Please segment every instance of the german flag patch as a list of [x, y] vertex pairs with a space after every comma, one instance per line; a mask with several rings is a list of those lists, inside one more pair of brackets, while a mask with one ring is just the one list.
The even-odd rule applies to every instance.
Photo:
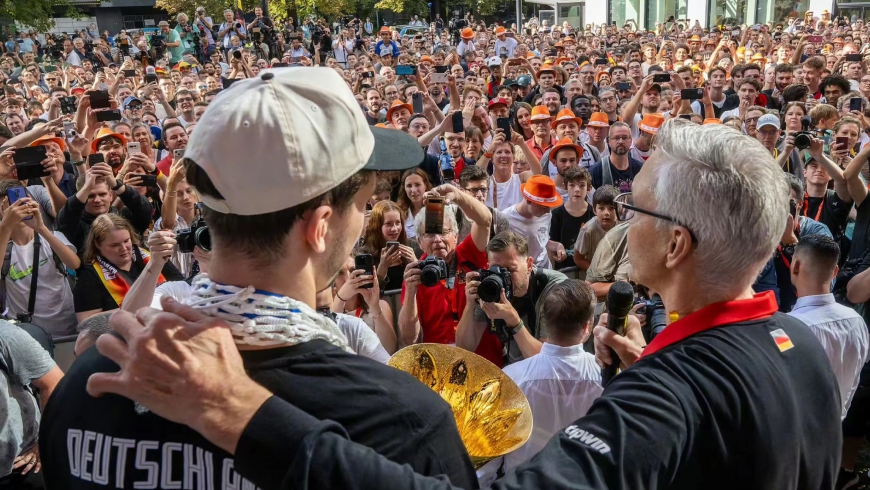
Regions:
[[794, 347], [794, 346], [788, 335], [781, 329], [776, 329], [778, 330], [771, 331], [770, 334], [773, 338], [777, 346], [781, 352], [784, 352]]

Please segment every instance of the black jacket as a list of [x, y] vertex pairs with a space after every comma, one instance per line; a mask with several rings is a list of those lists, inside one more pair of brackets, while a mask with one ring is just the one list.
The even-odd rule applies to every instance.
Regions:
[[[80, 255], [83, 251], [85, 243], [93, 222], [98, 217], [85, 212], [85, 205], [74, 195], [69, 197], [63, 208], [59, 211], [55, 225], [56, 230], [62, 232], [77, 249]], [[149, 228], [152, 218], [153, 208], [148, 199], [138, 193], [132, 187], [126, 186], [126, 191], [118, 196], [125, 206], [118, 214], [128, 220], [136, 231], [141, 235]]]

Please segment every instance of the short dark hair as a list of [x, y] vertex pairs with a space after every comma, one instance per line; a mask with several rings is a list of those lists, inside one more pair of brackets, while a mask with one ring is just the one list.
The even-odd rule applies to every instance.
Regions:
[[497, 233], [488, 243], [486, 248], [488, 253], [496, 253], [505, 251], [513, 247], [519, 256], [525, 257], [529, 257], [529, 249], [528, 240], [522, 235], [510, 230]]
[[821, 83], [819, 88], [822, 93], [824, 93], [825, 89], [830, 86], [836, 86], [840, 88], [844, 96], [846, 94], [851, 91], [850, 83], [847, 79], [840, 75], [832, 74], [825, 78]]
[[737, 86], [738, 90], [744, 85], [749, 84], [757, 91], [755, 92], [761, 92], [762, 87], [761, 83], [754, 79], [750, 78], [744, 78], [740, 83], [738, 87]]
[[161, 139], [163, 140], [163, 144], [166, 145], [167, 140], [167, 136], [168, 130], [172, 128], [179, 127], [186, 132], [186, 130], [183, 125], [179, 122], [169, 122], [162, 128]]
[[475, 182], [483, 180], [488, 180], [489, 176], [486, 170], [476, 165], [469, 166], [465, 166], [459, 177], [460, 186], [464, 188], [471, 182]]
[[590, 174], [588, 170], [584, 167], [578, 165], [569, 168], [566, 172], [564, 176], [564, 181], [566, 186], [570, 183], [584, 182], [591, 186], [592, 179]]
[[745, 71], [754, 69], [755, 70], [762, 71], [761, 67], [757, 64], [754, 63], [750, 63], [743, 66], [743, 73], [745, 73]]
[[613, 186], [609, 185], [604, 185], [595, 190], [593, 197], [593, 206], [615, 206], [615, 199], [619, 194], [619, 190]]
[[[256, 267], [267, 267], [272, 263], [283, 258], [286, 252], [284, 241], [297, 221], [301, 219], [305, 213], [322, 205], [332, 205], [337, 212], [342, 213], [352, 206], [354, 197], [365, 184], [376, 174], [372, 171], [361, 170], [332, 189], [304, 203], [272, 213], [246, 216], [222, 213], [204, 206], [203, 216], [211, 232], [212, 239], [216, 245], [231, 248], [246, 255]], [[190, 159], [186, 159], [186, 181], [201, 194], [216, 199], [224, 199], [206, 172]]]
[[795, 101], [799, 101], [804, 102], [809, 91], [809, 87], [804, 84], [798, 84], [794, 83], [785, 87], [782, 92], [783, 99], [784, 103]]
[[812, 267], [818, 271], [833, 275], [834, 270], [838, 263], [840, 252], [840, 248], [837, 242], [828, 236], [820, 234], [812, 234], [810, 235], [802, 236], [795, 248], [794, 255], [796, 259], [806, 256], [807, 259], [806, 264], [812, 264]]
[[795, 66], [789, 63], [782, 63], [784, 64], [780, 64], [776, 65], [774, 72], [775, 74], [784, 73], [793, 73]]
[[542, 328], [550, 338], [562, 338], [577, 335], [588, 325], [593, 316], [596, 305], [596, 296], [590, 285], [583, 281], [575, 279], [567, 279], [551, 288], [543, 298], [542, 311]]
[[823, 57], [817, 56], [813, 56], [804, 61], [803, 65], [805, 69], [808, 67], [818, 70], [822, 70], [826, 68], [826, 61]]

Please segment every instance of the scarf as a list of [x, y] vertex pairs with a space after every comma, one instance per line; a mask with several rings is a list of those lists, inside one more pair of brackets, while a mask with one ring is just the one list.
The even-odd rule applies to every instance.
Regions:
[[287, 344], [296, 345], [317, 339], [321, 339], [352, 353], [346, 337], [334, 322], [300, 301], [284, 296], [256, 289], [252, 286], [243, 288], [215, 283], [205, 276], [200, 276], [194, 280], [193, 286], [194, 290], [187, 304], [209, 316], [226, 320], [237, 344], [247, 345], [270, 346]]
[[[92, 264], [104, 286], [113, 298], [120, 309], [124, 298], [135, 280], [129, 276], [129, 273], [120, 270], [101, 256], [97, 255], [94, 263]], [[137, 246], [133, 246], [132, 255], [134, 263], [141, 259], [144, 265], [150, 261], [150, 255], [147, 251], [141, 250]], [[161, 272], [158, 278], [158, 285], [167, 281]]]

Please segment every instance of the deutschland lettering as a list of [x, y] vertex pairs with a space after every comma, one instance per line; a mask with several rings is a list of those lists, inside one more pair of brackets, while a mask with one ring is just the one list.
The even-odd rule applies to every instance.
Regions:
[[235, 472], [233, 459], [218, 456], [218, 466], [215, 466], [215, 456], [212, 452], [190, 444], [118, 438], [95, 432], [69, 429], [67, 433], [67, 450], [70, 475], [85, 481], [114, 488], [198, 490], [259, 490], [255, 485]]

